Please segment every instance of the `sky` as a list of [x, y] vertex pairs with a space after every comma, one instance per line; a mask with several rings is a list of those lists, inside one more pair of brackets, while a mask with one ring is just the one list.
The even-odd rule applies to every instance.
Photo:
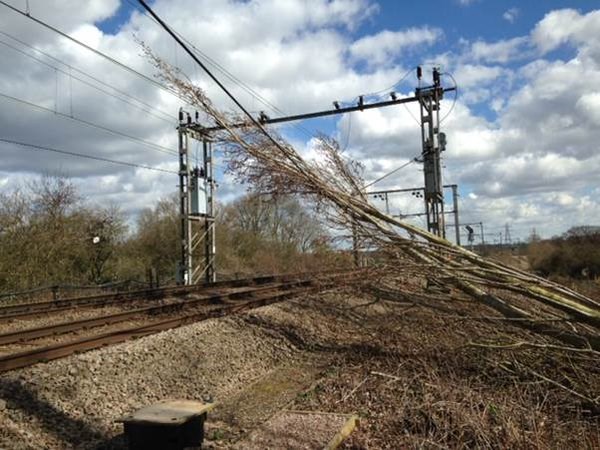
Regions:
[[[578, 225], [600, 225], [600, 38], [600, 10], [596, 1], [434, 0], [423, 2], [352, 0], [154, 0], [150, 5], [163, 19], [201, 52], [203, 61], [252, 113], [266, 112], [270, 117], [330, 109], [333, 101], [352, 106], [362, 94], [368, 103], [386, 99], [392, 90], [400, 96], [412, 96], [417, 83], [415, 68], [422, 65], [426, 79], [437, 66], [443, 72], [442, 83], [448, 87], [457, 85], [457, 95], [448, 93], [441, 106], [442, 130], [447, 136], [447, 149], [443, 154], [443, 182], [459, 186], [460, 223], [483, 223], [486, 242], [499, 242], [508, 229], [512, 241], [528, 239], [534, 229], [541, 237], [552, 237]], [[133, 223], [138, 212], [177, 190], [177, 114], [182, 101], [155, 84], [156, 71], [142, 55], [140, 40], [203, 88], [219, 107], [232, 110], [234, 106], [163, 30], [144, 13], [135, 0], [1, 0], [0, 15], [0, 192], [6, 193], [43, 174], [69, 175], [88, 202], [99, 206], [118, 205]], [[320, 131], [335, 136], [348, 156], [364, 163], [367, 183], [405, 165], [370, 189], [398, 189], [423, 187], [422, 165], [409, 162], [422, 152], [417, 107], [400, 105], [292, 124], [277, 129], [307, 158], [313, 157], [314, 135]], [[409, 193], [389, 196], [391, 214], [422, 213], [422, 203]], [[217, 197], [224, 204], [243, 194], [245, 189], [220, 170]], [[40, 20], [120, 62], [109, 61], [34, 21]], [[101, 160], [85, 159], [16, 143], [90, 155]], [[101, 159], [116, 160], [143, 167], [119, 165]], [[406, 219], [424, 227], [423, 217]], [[384, 202], [374, 198], [373, 203], [384, 210]], [[30, 15], [18, 14], [2, 2]]]

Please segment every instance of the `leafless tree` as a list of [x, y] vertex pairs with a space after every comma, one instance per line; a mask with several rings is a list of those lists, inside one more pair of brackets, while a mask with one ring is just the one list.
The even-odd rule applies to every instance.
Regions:
[[[273, 130], [233, 113], [219, 110], [199, 87], [191, 83], [181, 72], [154, 55], [149, 48], [145, 48], [148, 56], [157, 68], [163, 81], [222, 128], [214, 137], [224, 144], [229, 169], [241, 181], [253, 187], [257, 192], [279, 194], [300, 193], [328, 217], [331, 224], [358, 234], [370, 248], [376, 248], [386, 257], [382, 260], [382, 268], [389, 273], [419, 274], [436, 283], [456, 288], [524, 325], [563, 340], [571, 345], [588, 346], [600, 350], [600, 303], [566, 287], [506, 265], [482, 257], [417, 227], [382, 213], [368, 202], [364, 191], [359, 164], [346, 158], [335, 141], [325, 136], [320, 137], [315, 160], [307, 161], [288, 143]], [[578, 323], [578, 327], [540, 324], [538, 319], [558, 316], [570, 324]]]

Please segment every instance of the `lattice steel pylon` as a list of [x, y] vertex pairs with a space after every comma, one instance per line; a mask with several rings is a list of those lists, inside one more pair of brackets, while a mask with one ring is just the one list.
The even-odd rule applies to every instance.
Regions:
[[[216, 253], [214, 208], [215, 202], [215, 186], [213, 166], [213, 153], [212, 142], [207, 133], [203, 133], [197, 123], [192, 123], [191, 116], [180, 110], [178, 131], [179, 149], [180, 251], [180, 259], [177, 270], [177, 284], [194, 284], [204, 281], [208, 283], [216, 281], [215, 258]], [[189, 144], [191, 138], [202, 142], [202, 163], [200, 167], [192, 167], [189, 155]]]
[[[440, 132], [439, 128], [440, 124], [440, 102], [443, 97], [444, 90], [441, 86], [439, 69], [433, 68], [433, 85], [424, 87], [418, 87], [415, 92], [420, 108], [422, 147], [422, 161], [424, 165], [424, 179], [425, 183], [424, 198], [428, 231], [441, 237], [445, 238], [444, 199], [443, 186], [441, 171], [440, 153], [445, 149], [445, 134]], [[420, 66], [416, 72], [420, 83], [422, 74]]]

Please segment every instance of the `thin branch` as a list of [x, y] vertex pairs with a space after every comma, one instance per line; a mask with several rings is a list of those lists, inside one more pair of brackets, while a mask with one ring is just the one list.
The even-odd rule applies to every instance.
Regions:
[[521, 348], [534, 348], [558, 350], [570, 352], [591, 354], [600, 356], [600, 352], [594, 350], [590, 348], [581, 348], [560, 346], [549, 344], [540, 344], [524, 341], [504, 344], [486, 343], [479, 343], [471, 341], [457, 348], [471, 347], [510, 350]]

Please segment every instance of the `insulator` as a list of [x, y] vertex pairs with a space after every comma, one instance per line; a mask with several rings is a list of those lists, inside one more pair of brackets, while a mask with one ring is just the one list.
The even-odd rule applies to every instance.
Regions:
[[440, 74], [437, 68], [434, 68], [433, 71], [433, 77], [434, 85], [439, 85], [440, 83]]

